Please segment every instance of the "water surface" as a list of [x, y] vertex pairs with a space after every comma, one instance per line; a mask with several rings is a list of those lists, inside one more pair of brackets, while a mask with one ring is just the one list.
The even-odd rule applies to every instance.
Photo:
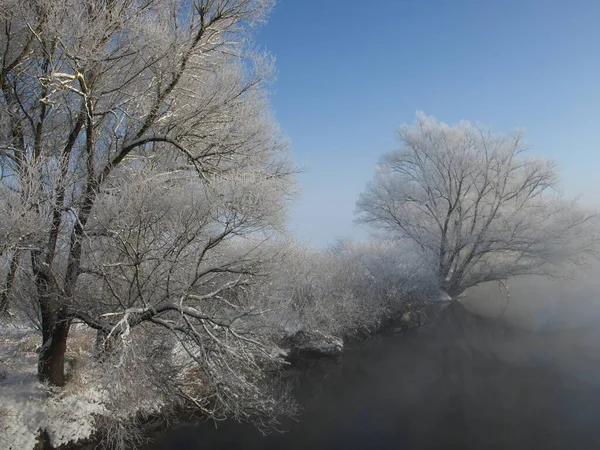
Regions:
[[[372, 338], [349, 348], [339, 363], [316, 363], [294, 378], [297, 395], [304, 409], [297, 422], [284, 422], [285, 433], [263, 436], [251, 426], [228, 422], [215, 424], [207, 423], [167, 430], [144, 450], [173, 449], [429, 449], [600, 449], [600, 390], [596, 380], [600, 379], [599, 365], [593, 354], [576, 353], [581, 334], [513, 333], [459, 313], [449, 314], [436, 329], [423, 330], [413, 335], [385, 335]], [[564, 340], [573, 340], [568, 346]]]

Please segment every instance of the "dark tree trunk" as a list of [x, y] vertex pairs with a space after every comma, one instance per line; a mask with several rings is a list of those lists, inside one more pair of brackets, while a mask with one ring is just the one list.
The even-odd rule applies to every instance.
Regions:
[[15, 280], [19, 264], [19, 252], [15, 252], [12, 257], [11, 260], [8, 273], [6, 277], [5, 287], [0, 292], [0, 316], [8, 312], [10, 293]]
[[64, 368], [65, 356], [67, 345], [67, 340], [70, 327], [70, 321], [62, 312], [54, 313], [44, 308], [42, 310], [42, 325], [43, 343], [39, 354], [38, 377], [42, 382], [47, 382], [55, 386], [62, 386], [66, 383]]
[[464, 290], [460, 285], [460, 280], [457, 280], [453, 279], [445, 286], [444, 287], [446, 292], [452, 299], [454, 301], [458, 298], [460, 294], [462, 294]]

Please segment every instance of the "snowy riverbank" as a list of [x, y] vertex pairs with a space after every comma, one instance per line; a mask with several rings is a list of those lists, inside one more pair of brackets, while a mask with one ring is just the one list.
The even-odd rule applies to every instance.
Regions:
[[38, 381], [36, 370], [40, 338], [37, 330], [5, 325], [0, 330], [0, 368], [2, 375], [0, 382], [0, 448], [7, 450], [32, 450], [43, 441], [54, 448], [59, 448], [93, 439], [101, 423], [114, 423], [118, 420], [127, 421], [140, 415], [157, 413], [161, 409], [160, 397], [154, 397], [150, 391], [145, 401], [116, 413], [114, 408], [109, 408], [111, 386], [107, 383], [105, 375], [90, 363], [95, 333], [75, 326], [71, 334], [72, 345], [67, 356], [69, 381], [64, 388], [51, 387]]

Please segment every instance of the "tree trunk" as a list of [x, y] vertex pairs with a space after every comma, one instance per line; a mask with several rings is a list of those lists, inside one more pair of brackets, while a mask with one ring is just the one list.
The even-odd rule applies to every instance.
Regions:
[[42, 325], [43, 343], [39, 354], [38, 375], [39, 380], [55, 386], [64, 386], [65, 382], [64, 362], [67, 345], [67, 340], [70, 327], [70, 321], [62, 314], [53, 314], [49, 311], [42, 310]]

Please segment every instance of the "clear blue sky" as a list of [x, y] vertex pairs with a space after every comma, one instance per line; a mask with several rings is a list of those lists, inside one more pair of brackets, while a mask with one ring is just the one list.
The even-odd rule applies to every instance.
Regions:
[[308, 170], [298, 178], [303, 195], [292, 206], [291, 230], [301, 239], [323, 246], [338, 237], [364, 238], [369, 232], [353, 225], [354, 204], [365, 183], [372, 177], [377, 160], [382, 153], [398, 147], [395, 130], [403, 122], [413, 122], [417, 109], [452, 124], [462, 119], [484, 124], [504, 133], [522, 127], [533, 154], [546, 156], [559, 161], [567, 195], [581, 195], [584, 202], [597, 203], [600, 196], [600, 0], [371, 0], [280, 0], [267, 24], [257, 36], [258, 42], [277, 58], [278, 79], [274, 86], [273, 106], [277, 120], [291, 140], [296, 161]]

